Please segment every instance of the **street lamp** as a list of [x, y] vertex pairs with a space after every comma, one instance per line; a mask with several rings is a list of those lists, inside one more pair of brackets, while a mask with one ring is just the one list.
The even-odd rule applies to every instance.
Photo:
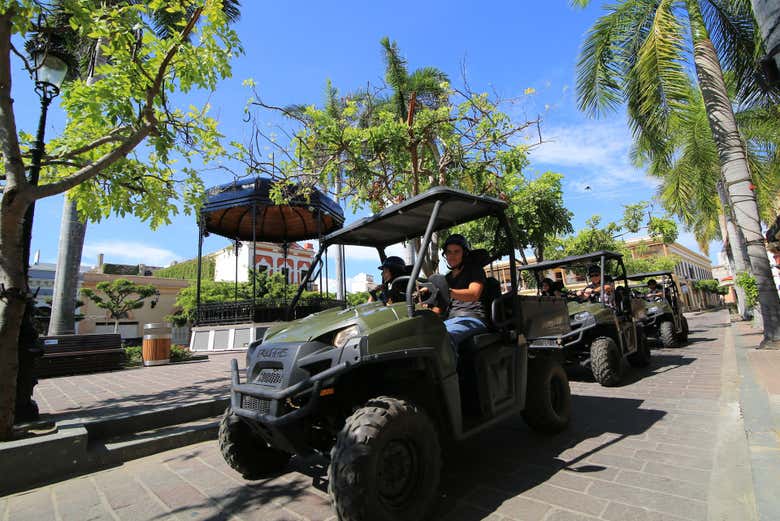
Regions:
[[[36, 42], [29, 51], [33, 62], [33, 69], [32, 73], [36, 91], [40, 97], [41, 105], [40, 117], [35, 142], [31, 150], [31, 162], [29, 172], [29, 183], [34, 186], [38, 184], [42, 158], [44, 151], [45, 126], [48, 108], [51, 102], [58, 94], [68, 71], [68, 65], [61, 55], [51, 50], [44, 42]], [[34, 201], [29, 207], [25, 216], [24, 231], [24, 246], [25, 274], [29, 265], [32, 228], [34, 213]]]
[[[32, 76], [35, 83], [35, 89], [41, 100], [41, 112], [35, 142], [30, 150], [31, 158], [28, 181], [33, 187], [38, 184], [42, 158], [44, 151], [45, 126], [48, 108], [52, 100], [59, 94], [61, 86], [68, 72], [68, 65], [61, 55], [52, 51], [43, 40], [29, 42], [27, 47], [33, 62]], [[28, 421], [38, 419], [38, 408], [32, 397], [34, 387], [37, 382], [33, 375], [34, 360], [38, 353], [38, 338], [34, 323], [35, 307], [28, 301], [21, 326], [18, 355], [17, 390], [15, 409], [15, 418], [19, 421]], [[30, 292], [29, 267], [34, 208], [34, 202], [29, 205], [26, 212], [22, 231], [24, 272], [28, 290]]]

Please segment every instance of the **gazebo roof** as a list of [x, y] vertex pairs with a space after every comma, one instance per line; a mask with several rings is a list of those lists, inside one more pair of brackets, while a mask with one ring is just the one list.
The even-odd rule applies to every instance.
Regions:
[[277, 243], [286, 243], [310, 239], [315, 239], [341, 228], [344, 221], [344, 214], [339, 205], [315, 188], [309, 190], [308, 197], [303, 196], [300, 187], [293, 186], [288, 192], [290, 195], [286, 204], [275, 204], [269, 196], [275, 182], [267, 178], [255, 178], [216, 186], [207, 190], [207, 200], [200, 212], [207, 231], [224, 237], [246, 241], [256, 240]]

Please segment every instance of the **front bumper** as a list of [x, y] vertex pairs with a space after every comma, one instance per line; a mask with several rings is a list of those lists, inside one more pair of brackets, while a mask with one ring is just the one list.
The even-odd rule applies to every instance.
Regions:
[[589, 330], [595, 327], [595, 321], [593, 324], [586, 322], [570, 332], [563, 335], [557, 336], [543, 337], [531, 339], [529, 343], [529, 349], [562, 349], [574, 346], [582, 342], [585, 334]]

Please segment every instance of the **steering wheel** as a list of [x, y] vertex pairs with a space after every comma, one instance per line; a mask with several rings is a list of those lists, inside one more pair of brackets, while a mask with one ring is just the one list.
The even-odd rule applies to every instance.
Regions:
[[[406, 290], [408, 282], [411, 277], [407, 275], [403, 275], [393, 279], [393, 280], [388, 283], [388, 294], [392, 295], [396, 295], [400, 298], [405, 299], [406, 295]], [[419, 277], [416, 280], [416, 284], [419, 286], [427, 283], [426, 279]]]

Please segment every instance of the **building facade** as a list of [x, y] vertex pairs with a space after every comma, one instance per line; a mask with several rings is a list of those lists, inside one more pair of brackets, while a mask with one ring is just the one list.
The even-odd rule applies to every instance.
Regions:
[[[82, 287], [91, 289], [95, 292], [98, 283], [122, 278], [141, 285], [152, 285], [157, 288], [160, 294], [154, 307], [150, 305], [152, 298], [147, 299], [142, 308], [130, 311], [119, 322], [119, 332], [123, 339], [143, 337], [143, 324], [166, 322], [166, 317], [178, 311], [175, 305], [176, 298], [180, 290], [190, 285], [194, 281], [147, 276], [108, 274], [92, 271], [84, 274]], [[114, 333], [114, 321], [104, 309], [98, 308], [94, 302], [87, 298], [83, 298], [84, 304], [79, 310], [85, 317], [77, 325], [77, 334], [102, 333]]]
[[238, 249], [233, 245], [224, 248], [212, 254], [215, 259], [214, 281], [245, 282], [249, 281], [249, 271], [252, 266], [260, 272], [286, 274], [289, 283], [295, 285], [299, 284], [309, 272], [315, 254], [314, 245], [310, 243], [299, 244], [291, 243], [288, 248], [286, 256], [282, 246], [276, 244], [261, 242], [256, 243], [254, 256], [251, 251], [253, 245], [249, 242], [239, 243]]

